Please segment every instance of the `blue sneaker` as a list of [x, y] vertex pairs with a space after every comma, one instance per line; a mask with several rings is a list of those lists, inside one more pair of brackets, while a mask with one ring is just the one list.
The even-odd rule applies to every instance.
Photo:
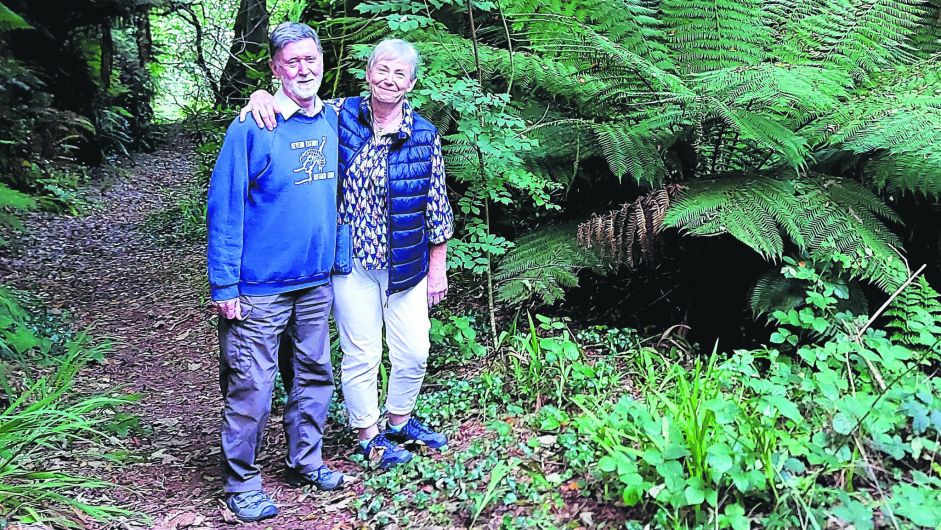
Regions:
[[246, 522], [255, 522], [273, 517], [278, 514], [278, 509], [267, 494], [260, 490], [254, 490], [245, 492], [233, 493], [228, 496], [226, 504], [239, 520]]
[[443, 448], [447, 445], [447, 438], [443, 435], [432, 430], [412, 416], [400, 430], [396, 431], [390, 428], [386, 430], [384, 434], [391, 440], [402, 444], [413, 443], [427, 446], [431, 449], [439, 450]]
[[359, 450], [367, 462], [374, 460], [370, 457], [375, 453], [378, 453], [378, 467], [381, 469], [388, 469], [395, 466], [409, 462], [415, 456], [409, 451], [400, 447], [389, 439], [385, 433], [381, 433], [376, 436], [364, 447], [360, 444]]
[[293, 469], [288, 469], [287, 480], [288, 484], [295, 487], [307, 485], [312, 485], [320, 490], [327, 491], [335, 490], [341, 487], [344, 483], [345, 477], [342, 472], [329, 469], [325, 464], [312, 472], [303, 473]]

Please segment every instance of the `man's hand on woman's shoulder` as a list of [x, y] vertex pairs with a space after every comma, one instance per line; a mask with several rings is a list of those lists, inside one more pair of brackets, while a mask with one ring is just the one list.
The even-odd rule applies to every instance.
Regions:
[[253, 92], [248, 103], [241, 110], [239, 114], [239, 121], [242, 123], [250, 112], [259, 128], [266, 128], [272, 131], [276, 126], [276, 116], [280, 113], [280, 109], [276, 105], [273, 95], [263, 90], [258, 90]]

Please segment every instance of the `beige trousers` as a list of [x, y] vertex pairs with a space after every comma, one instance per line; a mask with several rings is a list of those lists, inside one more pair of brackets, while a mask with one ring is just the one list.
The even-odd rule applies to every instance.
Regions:
[[402, 415], [409, 414], [413, 409], [425, 375], [430, 342], [429, 338], [430, 324], [427, 301], [427, 278], [410, 289], [387, 296], [388, 270], [364, 270], [355, 257], [351, 274], [333, 276], [334, 310], [343, 356], [341, 376], [343, 394], [353, 428], [367, 428], [377, 423], [380, 417], [377, 382], [383, 349], [383, 324], [391, 365], [386, 402], [387, 412]]

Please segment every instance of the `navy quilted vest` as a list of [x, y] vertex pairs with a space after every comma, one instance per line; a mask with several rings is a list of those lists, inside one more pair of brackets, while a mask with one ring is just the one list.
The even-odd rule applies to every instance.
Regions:
[[[424, 224], [431, 174], [431, 156], [437, 131], [433, 125], [413, 111], [414, 122], [411, 135], [400, 133], [389, 149], [387, 183], [389, 214], [388, 224], [389, 258], [389, 294], [412, 288], [427, 275], [429, 260], [429, 244]], [[339, 153], [338, 172], [345, 179], [350, 163], [372, 136], [372, 126], [362, 97], [351, 97], [346, 99], [339, 113]]]

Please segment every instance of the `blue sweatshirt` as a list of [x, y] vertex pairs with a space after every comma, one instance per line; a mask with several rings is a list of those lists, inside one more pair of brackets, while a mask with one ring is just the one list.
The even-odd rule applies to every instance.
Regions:
[[210, 181], [208, 196], [208, 269], [212, 300], [219, 301], [235, 298], [239, 295], [267, 295], [296, 290], [327, 283], [334, 260], [336, 236], [337, 133], [326, 115], [334, 110], [324, 107], [313, 117], [296, 112], [286, 121], [278, 115], [278, 126], [272, 131], [258, 128], [251, 119], [241, 123], [236, 118], [229, 127]]

